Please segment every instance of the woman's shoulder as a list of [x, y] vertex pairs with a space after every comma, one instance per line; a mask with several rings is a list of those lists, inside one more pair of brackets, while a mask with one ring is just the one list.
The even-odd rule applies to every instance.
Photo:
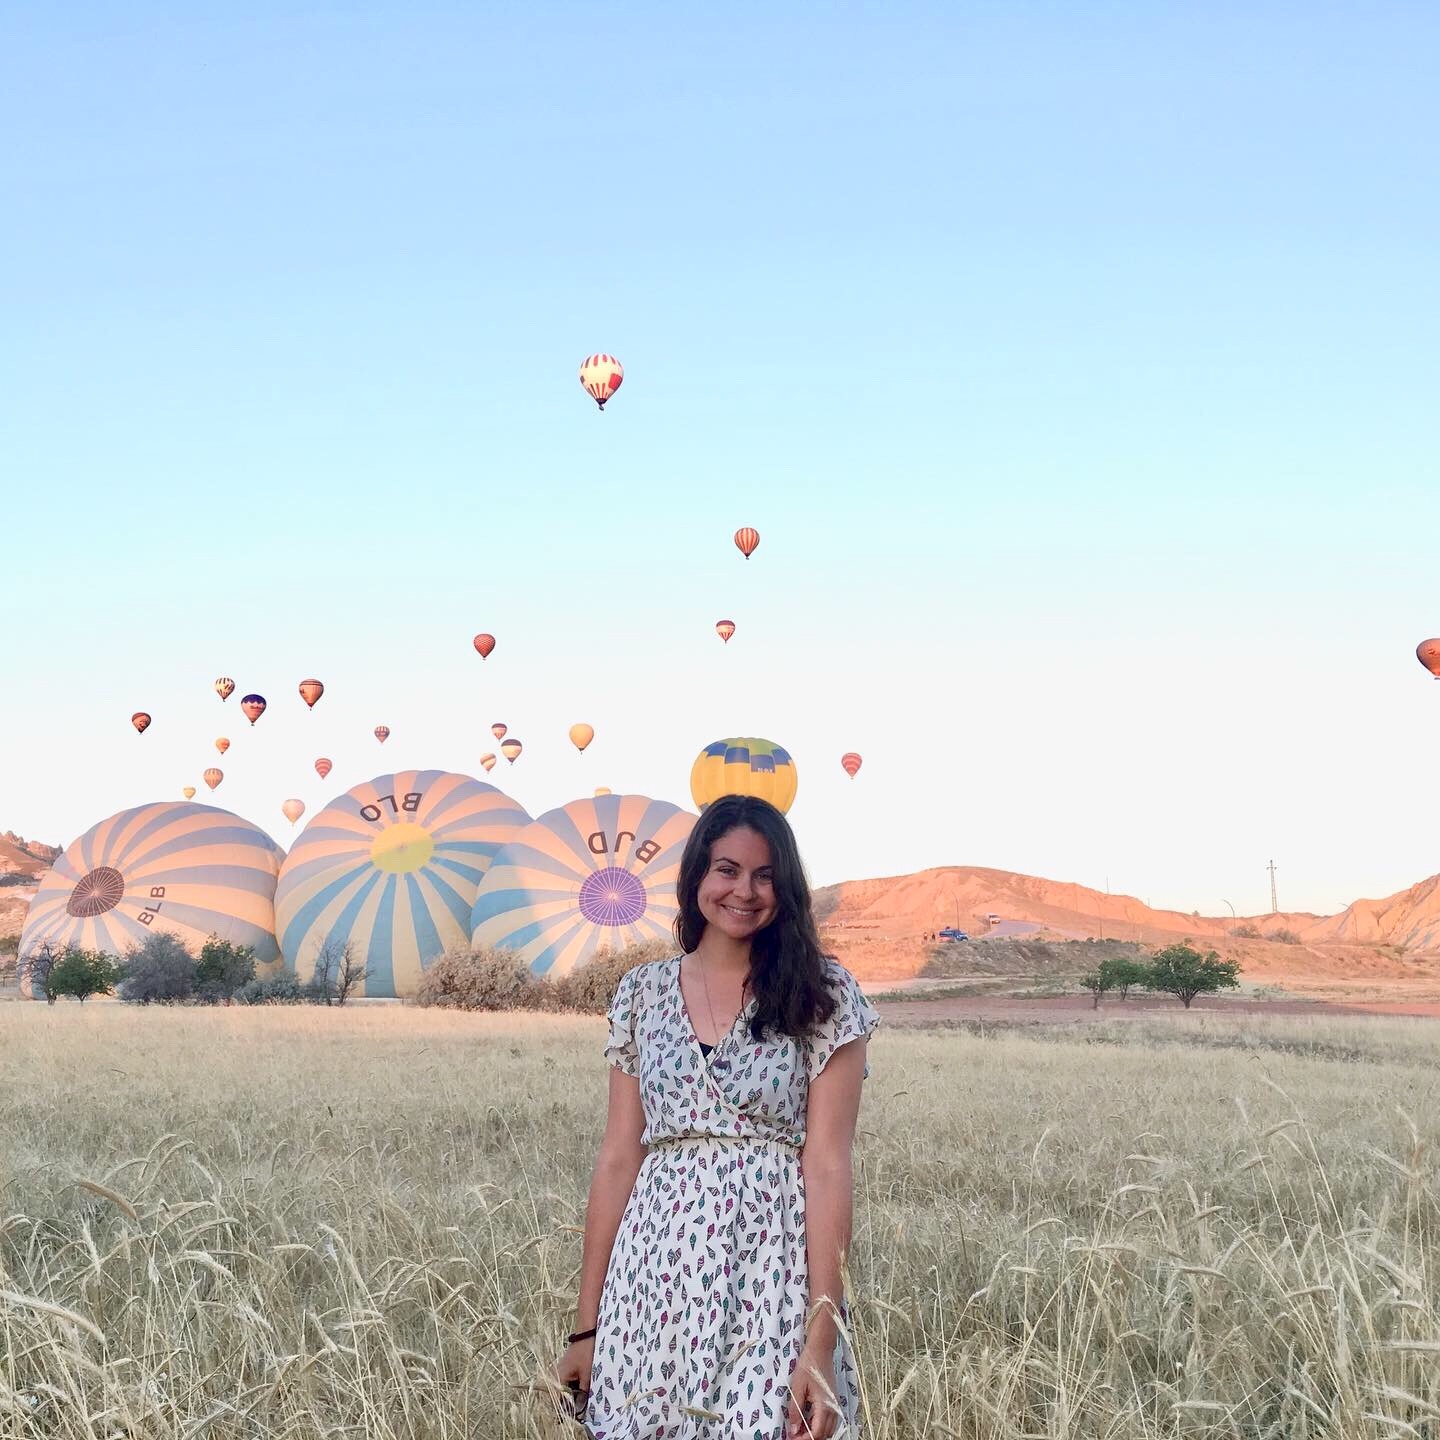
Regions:
[[622, 993], [633, 994], [637, 991], [644, 992], [656, 985], [664, 975], [667, 967], [677, 962], [681, 957], [677, 955], [641, 961], [624, 972], [617, 985], [616, 996]]
[[824, 954], [822, 961], [826, 983], [832, 988], [844, 991], [858, 987], [858, 982], [850, 971], [834, 956]]

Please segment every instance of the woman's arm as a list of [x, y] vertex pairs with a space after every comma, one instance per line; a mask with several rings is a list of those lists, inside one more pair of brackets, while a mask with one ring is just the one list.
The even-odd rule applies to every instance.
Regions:
[[607, 1122], [593, 1170], [586, 1212], [576, 1330], [590, 1329], [597, 1324], [598, 1309], [610, 1255], [621, 1219], [647, 1151], [640, 1141], [645, 1123], [638, 1079], [613, 1066], [610, 1070]]
[[[839, 1046], [809, 1086], [805, 1144], [800, 1161], [805, 1190], [805, 1219], [809, 1288], [808, 1305], [811, 1309], [826, 1296], [838, 1311], [843, 1296], [841, 1266], [852, 1239], [853, 1181], [852, 1152], [866, 1058], [867, 1040], [860, 1038]], [[836, 1314], [827, 1305], [811, 1320], [805, 1347], [829, 1357], [837, 1339]]]

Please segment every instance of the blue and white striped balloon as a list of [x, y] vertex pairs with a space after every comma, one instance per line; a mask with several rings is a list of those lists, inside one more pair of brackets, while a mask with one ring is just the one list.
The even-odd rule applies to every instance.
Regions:
[[495, 787], [461, 774], [428, 769], [384, 775], [349, 790], [319, 811], [296, 839], [280, 875], [276, 898], [277, 929], [284, 958], [302, 981], [312, 978], [322, 948], [350, 946], [353, 959], [370, 970], [358, 993], [374, 997], [413, 996], [426, 967], [448, 948], [469, 939], [471, 909], [482, 878], [499, 848], [531, 822], [529, 814]]
[[561, 975], [586, 962], [601, 948], [618, 950], [638, 941], [669, 937], [679, 908], [676, 892], [681, 855], [698, 817], [672, 804], [639, 795], [604, 795], [576, 801], [543, 814], [497, 855], [479, 891], [472, 916], [472, 945], [514, 950], [535, 975]]
[[123, 811], [99, 823], [67, 847], [40, 882], [22, 932], [20, 954], [26, 957], [46, 944], [60, 948], [70, 945], [120, 955], [155, 932], [173, 934], [195, 953], [211, 933], [232, 943], [253, 947], [260, 966], [277, 960], [273, 900], [284, 852], [261, 828], [217, 807], [184, 802], [159, 802]]

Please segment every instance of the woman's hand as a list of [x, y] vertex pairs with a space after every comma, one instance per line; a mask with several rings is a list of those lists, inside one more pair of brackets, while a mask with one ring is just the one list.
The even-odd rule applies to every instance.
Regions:
[[802, 1351], [790, 1381], [791, 1398], [787, 1416], [787, 1437], [791, 1440], [829, 1440], [834, 1433], [839, 1417], [836, 1407], [833, 1351], [821, 1351], [807, 1344]]
[[595, 1340], [595, 1336], [571, 1343], [562, 1356], [557, 1366], [556, 1374], [560, 1384], [567, 1387], [582, 1407], [590, 1392]]

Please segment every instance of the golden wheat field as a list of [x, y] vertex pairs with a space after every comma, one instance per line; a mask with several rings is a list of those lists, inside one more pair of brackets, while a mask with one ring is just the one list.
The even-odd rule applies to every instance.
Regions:
[[[461, 1015], [404, 1008], [175, 1010], [72, 1006], [0, 1006], [0, 1435], [43, 1437], [540, 1437], [581, 1433], [555, 1416], [542, 1379], [572, 1321], [584, 1195], [604, 1113], [603, 1021], [559, 1016]], [[1428, 1436], [1440, 1419], [1440, 1229], [1435, 1158], [1440, 1032], [1431, 1022], [1230, 1020], [1191, 1016], [1045, 1035], [884, 1029], [874, 1038], [857, 1148], [856, 1236], [849, 1275], [868, 1437]]]

